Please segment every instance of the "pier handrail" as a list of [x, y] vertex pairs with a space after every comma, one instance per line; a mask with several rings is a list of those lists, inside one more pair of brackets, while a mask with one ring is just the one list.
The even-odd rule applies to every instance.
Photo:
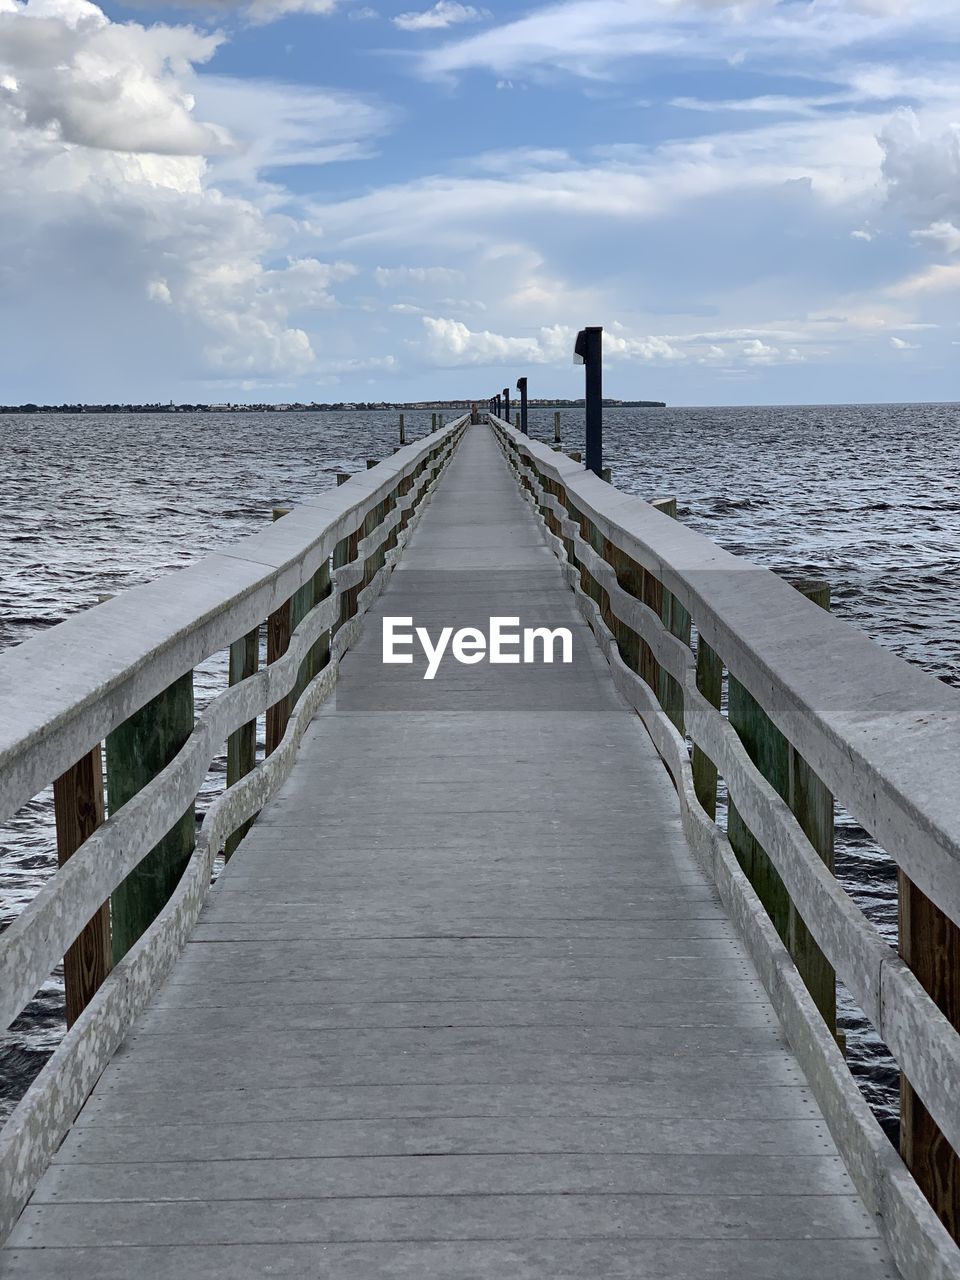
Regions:
[[339, 660], [355, 637], [361, 616], [384, 585], [428, 495], [461, 437], [470, 416], [464, 416], [290, 512], [271, 526], [205, 557], [194, 565], [105, 602], [0, 655], [0, 696], [9, 712], [0, 727], [0, 823], [86, 756], [102, 741], [210, 656], [257, 634], [264, 619], [286, 618], [290, 637], [268, 665], [238, 680], [211, 702], [167, 765], [80, 844], [0, 937], [0, 1022], [4, 1030], [32, 998], [103, 904], [193, 805], [213, 758], [257, 716], [283, 706], [267, 758], [254, 764], [209, 807], [181, 879], [163, 909], [96, 991], [0, 1132], [0, 1241], [7, 1232], [109, 1058], [182, 949], [210, 886], [215, 857], [231, 836], [257, 813], [289, 773], [302, 735], [316, 709], [335, 685]]
[[[638, 497], [622, 493], [575, 461], [491, 414], [488, 419], [546, 529], [582, 612], [600, 641], [618, 688], [639, 713], [676, 784], [686, 833], [741, 929], [861, 1193], [883, 1220], [885, 1233], [904, 1276], [960, 1276], [960, 1253], [873, 1118], [798, 970], [796, 935], [804, 928], [883, 1038], [946, 1141], [960, 1151], [960, 1034], [907, 963], [883, 938], [840, 885], [810, 836], [819, 817], [777, 786], [763, 752], [783, 737], [792, 769], [829, 807], [830, 847], [834, 796], [894, 859], [909, 890], [918, 885], [952, 930], [960, 919], [960, 815], [955, 778], [960, 752], [960, 692], [903, 661], [815, 604], [776, 574], [734, 555]], [[733, 811], [756, 848], [754, 877], [714, 821], [718, 772], [726, 784]], [[723, 669], [731, 689], [741, 686], [754, 708], [759, 748], [720, 711]], [[789, 928], [763, 900], [771, 865], [788, 897]]]

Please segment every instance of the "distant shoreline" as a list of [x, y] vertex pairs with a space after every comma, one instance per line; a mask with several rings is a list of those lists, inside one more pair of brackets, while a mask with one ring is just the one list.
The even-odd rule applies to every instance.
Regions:
[[[60, 414], [205, 413], [283, 413], [292, 412], [449, 411], [469, 409], [469, 402], [434, 401], [397, 403], [376, 402], [362, 403], [343, 402], [335, 403], [227, 404], [83, 404], [39, 405], [31, 403], [13, 406], [0, 405], [0, 415]], [[609, 408], [666, 408], [666, 402], [649, 400], [627, 400], [605, 399], [602, 404]], [[584, 408], [584, 400], [554, 399], [529, 400], [530, 407], [545, 408]], [[479, 401], [481, 408], [487, 401]]]

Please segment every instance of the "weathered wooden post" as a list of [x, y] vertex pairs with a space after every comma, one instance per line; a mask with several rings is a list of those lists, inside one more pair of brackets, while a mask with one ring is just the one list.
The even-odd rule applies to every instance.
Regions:
[[[291, 600], [291, 637], [312, 609], [314, 604], [315, 574], [295, 592]], [[311, 678], [311, 667], [312, 647], [299, 665], [296, 680], [291, 696], [291, 710], [298, 702]]]
[[338, 488], [350, 479], [350, 474], [340, 472], [336, 474], [336, 482]]
[[[272, 664], [284, 655], [288, 649], [292, 627], [292, 599], [287, 599], [267, 618], [267, 665]], [[266, 711], [265, 753], [269, 756], [276, 750], [286, 730], [292, 704], [289, 693]], [[289, 508], [278, 508], [273, 509], [274, 522], [289, 513]]]
[[561, 442], [561, 414], [559, 410], [556, 410], [554, 414], [554, 443], [558, 446]]
[[379, 459], [366, 458], [366, 468], [369, 470], [379, 465]]
[[[256, 718], [244, 724], [227, 739], [227, 788], [233, 786], [256, 767]], [[260, 630], [258, 626], [231, 644], [229, 652], [229, 685], [233, 686], [256, 674], [259, 666]], [[252, 823], [251, 817], [228, 837], [225, 846], [225, 859], [229, 860]]]
[[[722, 702], [723, 665], [718, 655], [707, 643], [702, 635], [697, 635], [696, 680], [697, 688], [707, 701], [719, 711]], [[715, 763], [694, 743], [692, 766], [695, 793], [700, 804], [711, 819], [716, 819], [718, 772]]]
[[[899, 950], [901, 956], [938, 1007], [955, 1028], [960, 1029], [960, 928], [900, 871], [898, 877], [899, 907]], [[905, 1076], [901, 1073], [900, 1142], [902, 1158], [948, 1231], [960, 1243], [960, 1158], [945, 1138]]]
[[[689, 613], [662, 584], [658, 584], [659, 607], [657, 611], [666, 629], [689, 647], [691, 638], [691, 621]], [[666, 670], [659, 668], [657, 685], [659, 701], [673, 723], [683, 733], [684, 729], [683, 705], [684, 699], [682, 688]], [[653, 500], [652, 505], [672, 519], [677, 520], [677, 501], [674, 497]]]
[[399, 419], [399, 442], [401, 446], [405, 446], [405, 429], [404, 414], [400, 412]]
[[[58, 863], [61, 867], [104, 821], [104, 804], [102, 751], [99, 743], [54, 782], [54, 806], [56, 823]], [[72, 1026], [112, 969], [110, 906], [106, 901], [83, 929], [64, 957], [64, 972], [67, 1027]]]
[[437, 426], [437, 413], [433, 411], [431, 422], [432, 420], [431, 430], [436, 432]]
[[[728, 676], [728, 716], [755, 765], [790, 807], [815, 851], [832, 871], [833, 867], [834, 833], [833, 795], [773, 723], [757, 702], [733, 676]], [[765, 851], [746, 826], [731, 799], [728, 814], [728, 837], [740, 862], [792, 957], [828, 1027], [836, 1035], [836, 982], [834, 972], [814, 942]], [[800, 582], [792, 585], [820, 607], [829, 608], [830, 588], [822, 583]]]
[[[107, 798], [110, 815], [114, 814], [172, 761], [188, 740], [194, 727], [193, 671], [184, 674], [106, 737]], [[152, 923], [172, 894], [194, 850], [196, 829], [195, 806], [194, 802], [112, 895], [112, 957], [116, 964]]]
[[568, 451], [568, 457], [572, 460], [577, 463], [582, 463], [582, 451]]
[[[735, 728], [752, 761], [767, 780], [785, 800], [789, 794], [789, 743], [772, 724], [764, 711], [738, 680], [728, 675], [728, 712], [730, 724]], [[740, 816], [732, 797], [728, 807], [728, 837], [740, 864], [782, 939], [786, 943], [788, 936], [790, 902], [781, 879], [762, 848]]]
[[[309, 661], [308, 681], [316, 677], [329, 662], [331, 630], [324, 631], [311, 649]], [[331, 566], [329, 557], [314, 574], [313, 581], [312, 603], [315, 607], [328, 597], [331, 591]]]
[[[834, 796], [805, 760], [791, 744], [789, 752], [790, 786], [788, 802], [807, 838], [821, 859], [832, 873], [834, 866], [835, 812]], [[829, 1028], [836, 1036], [836, 973], [814, 940], [792, 901], [789, 908], [788, 947], [809, 991]], [[816, 581], [796, 581], [791, 584], [808, 599], [828, 612], [831, 607], [831, 589], [828, 583]], [[837, 1036], [842, 1048], [843, 1039]]]

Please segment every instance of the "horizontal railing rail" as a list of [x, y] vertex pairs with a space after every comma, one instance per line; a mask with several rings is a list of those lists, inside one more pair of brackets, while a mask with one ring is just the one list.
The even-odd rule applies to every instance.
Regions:
[[[427, 498], [469, 421], [464, 417], [286, 514], [273, 525], [157, 582], [131, 590], [0, 655], [0, 698], [9, 713], [0, 728], [0, 822], [54, 781], [72, 780], [80, 764], [97, 761], [84, 775], [89, 796], [71, 795], [76, 808], [94, 813], [62, 864], [0, 937], [0, 1012], [4, 1029], [20, 1013], [62, 959], [94, 927], [113, 931], [113, 956], [75, 1005], [73, 1024], [0, 1133], [0, 1240], [5, 1236], [109, 1058], [182, 949], [210, 886], [216, 855], [231, 844], [290, 772], [300, 739], [316, 709], [335, 686], [340, 658], [353, 641], [365, 610], [380, 592]], [[126, 783], [129, 763], [112, 741], [134, 756], [149, 737], [148, 717], [163, 726], [171, 698], [202, 660], [231, 647], [231, 683], [194, 722], [190, 689], [188, 724], [167, 749], [165, 761], [107, 818], [103, 810], [100, 743], [107, 741], [107, 800], [112, 795], [111, 752], [117, 757], [116, 777]], [[129, 925], [133, 945], [116, 948], [128, 902], [117, 897], [145, 861], [153, 860], [188, 814], [190, 842], [176, 869], [169, 898]], [[229, 752], [228, 787], [208, 809], [193, 848], [195, 801], [213, 759], [245, 735], [247, 749]], [[267, 756], [258, 765], [252, 733], [258, 716], [267, 715]], [[259, 633], [266, 618], [268, 665], [258, 670]]]
[[[949, 976], [913, 971], [903, 936], [898, 956], [832, 875], [834, 797], [870, 832], [901, 869], [901, 894], [921, 890], [935, 916], [928, 952], [960, 921], [960, 810], [954, 778], [960, 753], [960, 693], [882, 649], [771, 572], [735, 556], [684, 526], [657, 505], [620, 492], [571, 459], [490, 416], [501, 447], [540, 516], [584, 616], [601, 642], [618, 689], [638, 711], [675, 781], [688, 837], [717, 883], [731, 915], [738, 921], [863, 1197], [882, 1218], [895, 1259], [910, 1280], [960, 1276], [960, 1252], [920, 1190], [932, 1201], [947, 1227], [954, 1231], [955, 1152], [960, 1149], [960, 1035], [954, 1022], [960, 966]], [[898, 1059], [907, 1097], [916, 1096], [940, 1146], [925, 1162], [915, 1148], [911, 1177], [880, 1129], [849, 1073], [835, 1038], [835, 971]], [[726, 834], [715, 825], [718, 774], [730, 797]], [[932, 1162], [947, 1191], [926, 1173]], [[720, 710], [725, 678], [729, 714]]]

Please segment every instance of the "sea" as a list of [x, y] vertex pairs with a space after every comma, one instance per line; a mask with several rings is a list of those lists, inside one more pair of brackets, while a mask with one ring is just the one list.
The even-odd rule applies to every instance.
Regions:
[[[604, 420], [605, 461], [618, 488], [648, 498], [676, 496], [680, 519], [729, 549], [786, 576], [829, 581], [834, 613], [940, 681], [960, 685], [960, 404], [904, 404], [783, 407], [606, 409]], [[335, 485], [337, 472], [352, 472], [389, 455], [399, 442], [396, 411], [0, 415], [0, 652], [115, 593], [184, 567], [216, 548], [265, 526], [275, 506], [292, 505]], [[0, 931], [10, 923], [57, 867], [51, 789], [45, 790], [0, 829]], [[57, 971], [0, 1043], [0, 1122], [9, 1113], [64, 1034], [63, 976]], [[896, 942], [896, 879], [893, 863], [851, 816], [838, 812], [836, 874], [886, 940]], [[842, 989], [838, 1012], [852, 1072], [891, 1139], [896, 1140], [899, 1104], [897, 1068], [873, 1028]], [[211, 657], [195, 674], [198, 711], [224, 686], [225, 656]], [[583, 409], [562, 409], [563, 448], [583, 449]], [[225, 783], [225, 758], [213, 762], [197, 807], [201, 813]], [[554, 410], [531, 408], [531, 436], [553, 441]], [[430, 412], [405, 412], [407, 442], [430, 431]]]

